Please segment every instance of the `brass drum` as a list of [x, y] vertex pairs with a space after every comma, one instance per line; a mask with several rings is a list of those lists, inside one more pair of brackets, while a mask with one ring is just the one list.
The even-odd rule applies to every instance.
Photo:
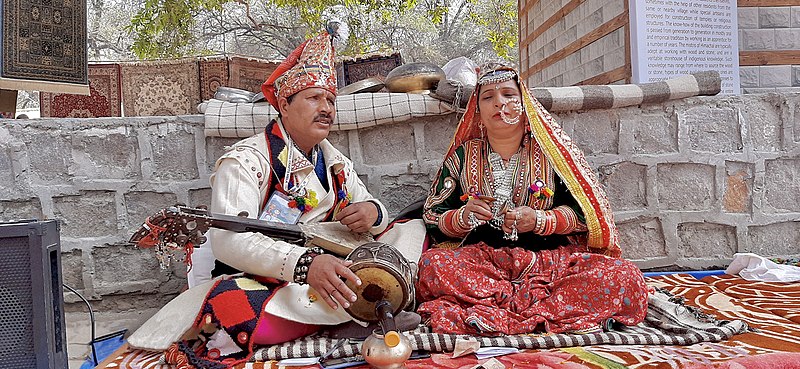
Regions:
[[353, 250], [345, 259], [353, 262], [349, 267], [362, 281], [361, 286], [355, 286], [350, 280], [346, 281], [346, 285], [357, 294], [357, 301], [351, 304], [349, 308], [345, 309], [350, 315], [359, 320], [372, 322], [380, 320], [376, 313], [376, 303], [382, 300], [388, 301], [392, 306], [394, 316], [410, 305], [414, 300], [413, 273], [411, 265], [407, 259], [391, 245], [379, 242], [371, 242], [362, 245]]

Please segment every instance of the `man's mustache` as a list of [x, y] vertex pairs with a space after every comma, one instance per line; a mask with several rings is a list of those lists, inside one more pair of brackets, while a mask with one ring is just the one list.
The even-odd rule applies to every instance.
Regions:
[[322, 122], [327, 124], [331, 124], [332, 122], [332, 118], [330, 114], [320, 113], [315, 116], [313, 120], [315, 122]]

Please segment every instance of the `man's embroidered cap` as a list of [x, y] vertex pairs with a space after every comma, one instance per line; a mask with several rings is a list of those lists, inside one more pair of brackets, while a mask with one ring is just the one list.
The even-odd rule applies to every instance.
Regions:
[[285, 98], [305, 89], [314, 87], [323, 88], [337, 95], [337, 83], [334, 62], [334, 50], [329, 32], [322, 33], [306, 41], [295, 49], [276, 69], [262, 85], [262, 92], [272, 106], [278, 109], [278, 97]]

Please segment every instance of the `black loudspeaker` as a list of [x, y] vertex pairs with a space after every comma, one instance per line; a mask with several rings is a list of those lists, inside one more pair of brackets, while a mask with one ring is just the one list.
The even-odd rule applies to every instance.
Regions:
[[22, 221], [7, 223], [0, 223], [0, 369], [67, 369], [68, 365], [61, 269], [61, 254], [58, 222], [52, 221]]

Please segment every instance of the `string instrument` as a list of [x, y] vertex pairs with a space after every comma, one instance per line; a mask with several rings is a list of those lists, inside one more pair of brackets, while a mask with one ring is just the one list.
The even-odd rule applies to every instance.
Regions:
[[288, 224], [248, 218], [246, 211], [236, 216], [212, 213], [205, 207], [191, 207], [176, 205], [161, 210], [152, 215], [134, 232], [129, 242], [141, 248], [153, 248], [162, 268], [166, 268], [174, 261], [184, 261], [190, 264], [193, 248], [207, 242], [206, 232], [212, 227], [241, 233], [246, 232], [255, 232], [290, 243], [305, 246], [318, 246], [334, 254], [344, 257], [357, 247], [374, 240], [369, 233], [356, 233], [338, 222], [325, 222], [306, 224]]

